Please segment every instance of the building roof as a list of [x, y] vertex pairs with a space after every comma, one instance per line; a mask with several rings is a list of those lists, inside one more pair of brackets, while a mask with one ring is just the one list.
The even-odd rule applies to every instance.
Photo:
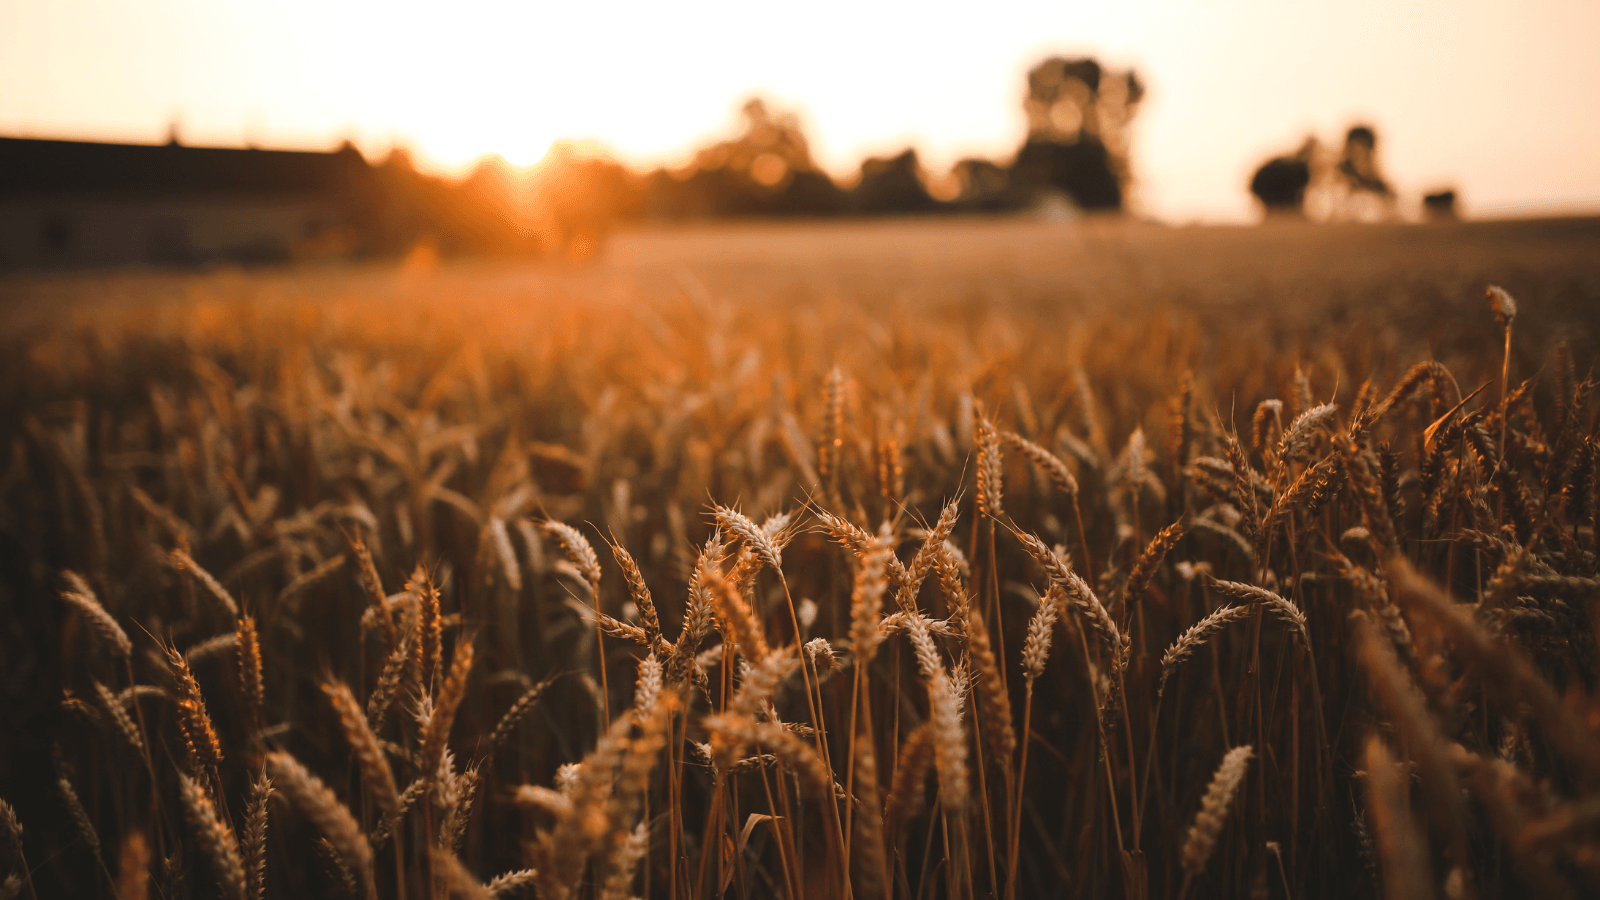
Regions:
[[372, 171], [359, 152], [348, 144], [333, 152], [192, 147], [171, 143], [164, 145], [124, 144], [0, 137], [0, 198], [76, 195], [324, 195], [342, 193], [360, 186]]

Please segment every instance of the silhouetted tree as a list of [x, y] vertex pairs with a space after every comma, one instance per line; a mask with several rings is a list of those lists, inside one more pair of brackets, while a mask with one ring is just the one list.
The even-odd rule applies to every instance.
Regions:
[[1135, 72], [1109, 73], [1095, 59], [1051, 57], [1036, 65], [1028, 74], [1028, 93], [1023, 106], [1028, 119], [1028, 136], [1013, 165], [1010, 179], [1011, 187], [1025, 195], [1051, 191], [1063, 193], [1080, 208], [1092, 210], [1121, 210], [1131, 178], [1129, 126], [1145, 93], [1143, 85]]
[[1316, 155], [1317, 145], [1314, 138], [1309, 137], [1295, 154], [1275, 157], [1262, 164], [1255, 172], [1250, 183], [1250, 191], [1261, 204], [1265, 213], [1270, 216], [1303, 216], [1307, 189], [1312, 179], [1312, 166]]
[[1014, 204], [1009, 192], [1010, 174], [1008, 168], [986, 159], [968, 158], [956, 163], [951, 172], [959, 189], [951, 204], [959, 209], [977, 211], [996, 211], [1008, 208]]
[[1335, 217], [1360, 219], [1393, 217], [1395, 209], [1395, 194], [1381, 173], [1377, 161], [1377, 134], [1371, 126], [1359, 124], [1349, 128], [1335, 171], [1341, 193], [1340, 201], [1335, 210]]
[[1063, 192], [1081, 209], [1099, 211], [1121, 210], [1123, 203], [1123, 187], [1113, 168], [1113, 162], [1105, 145], [1097, 137], [1086, 135], [1071, 144], [1045, 140], [1030, 140], [1019, 150], [1011, 170], [1012, 182], [1025, 187], [1049, 187]]
[[537, 243], [514, 226], [510, 196], [510, 177], [503, 160], [484, 160], [463, 182], [453, 182], [418, 171], [405, 148], [396, 148], [375, 169], [375, 193], [364, 251], [383, 254], [402, 252], [421, 242], [449, 255], [491, 253], [529, 254], [538, 250]]
[[535, 235], [544, 253], [577, 260], [585, 259], [598, 252], [607, 233], [620, 221], [636, 217], [642, 212], [641, 179], [597, 149], [559, 141], [534, 168], [525, 199], [519, 209], [521, 225]]
[[893, 157], [871, 158], [864, 161], [861, 166], [859, 183], [850, 194], [851, 206], [857, 211], [869, 214], [924, 213], [935, 209], [938, 205], [926, 189], [915, 150], [908, 149]]
[[1371, 126], [1358, 124], [1349, 128], [1337, 155], [1324, 150], [1312, 136], [1293, 154], [1270, 159], [1256, 170], [1250, 184], [1251, 192], [1261, 204], [1266, 215], [1305, 214], [1309, 205], [1313, 216], [1335, 220], [1368, 220], [1392, 218], [1395, 213], [1395, 193], [1383, 175], [1377, 162], [1377, 134]]
[[741, 109], [745, 127], [737, 137], [700, 149], [688, 169], [676, 172], [657, 171], [650, 176], [646, 189], [646, 208], [654, 215], [670, 218], [753, 215], [819, 215], [840, 211], [843, 194], [813, 161], [797, 116], [791, 113], [772, 113], [761, 99], [751, 99]]
[[1423, 210], [1425, 218], [1431, 221], [1452, 221], [1459, 218], [1459, 213], [1457, 208], [1458, 196], [1454, 189], [1445, 189], [1426, 194], [1423, 198]]

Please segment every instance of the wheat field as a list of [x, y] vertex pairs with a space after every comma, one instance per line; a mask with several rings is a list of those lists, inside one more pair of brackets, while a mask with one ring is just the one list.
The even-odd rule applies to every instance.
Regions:
[[1432, 226], [1221, 228], [970, 222], [754, 226], [616, 235], [595, 264], [428, 263], [258, 272], [59, 274], [1, 280], [0, 460], [0, 898], [827, 898], [1572, 897], [1600, 892], [1600, 705], [1595, 690], [1600, 588], [1595, 361], [1600, 323], [1600, 221], [1553, 220]]

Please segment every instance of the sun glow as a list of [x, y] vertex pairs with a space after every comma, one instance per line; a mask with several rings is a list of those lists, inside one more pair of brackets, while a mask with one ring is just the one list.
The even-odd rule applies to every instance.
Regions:
[[983, 13], [908, 15], [899, 5], [823, 0], [802, 8], [731, 3], [508, 4], [285, 0], [273, 5], [226, 0], [10, 0], [0, 13], [0, 134], [161, 142], [174, 122], [186, 144], [330, 147], [348, 138], [371, 157], [403, 143], [427, 169], [461, 172], [492, 152], [521, 167], [541, 159], [558, 137], [600, 141], [633, 166], [685, 162], [698, 146], [727, 136], [742, 100], [755, 94], [802, 115], [815, 160], [837, 178], [851, 176], [862, 158], [914, 146], [934, 178], [963, 156], [1004, 157], [1023, 135], [1022, 76], [1034, 61], [1056, 52], [1095, 54], [1111, 66], [1136, 68], [1152, 90], [1137, 122], [1133, 153], [1141, 208], [1170, 218], [1247, 216], [1251, 207], [1244, 186], [1255, 163], [1297, 145], [1309, 130], [1329, 139], [1358, 117], [1380, 127], [1393, 180], [1414, 191], [1442, 180], [1459, 182], [1475, 207], [1600, 204], [1600, 119], [1589, 113], [1600, 64], [1585, 42], [1600, 29], [1600, 6], [1586, 0], [1533, 0], [1519, 9], [1467, 1], [1445, 22], [1431, 3], [1354, 0], [1337, 16], [1315, 4], [1238, 0], [1193, 9], [1178, 0], [1147, 0], [1122, 6], [1014, 0]]

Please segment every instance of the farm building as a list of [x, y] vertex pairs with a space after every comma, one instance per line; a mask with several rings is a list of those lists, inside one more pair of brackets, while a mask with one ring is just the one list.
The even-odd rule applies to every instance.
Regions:
[[358, 151], [348, 144], [333, 152], [206, 148], [178, 144], [144, 145], [13, 138], [0, 138], [0, 268], [47, 268], [137, 264], [178, 265], [223, 261], [243, 263], [276, 262], [297, 258], [348, 255], [356, 251], [376, 197], [374, 172]]

